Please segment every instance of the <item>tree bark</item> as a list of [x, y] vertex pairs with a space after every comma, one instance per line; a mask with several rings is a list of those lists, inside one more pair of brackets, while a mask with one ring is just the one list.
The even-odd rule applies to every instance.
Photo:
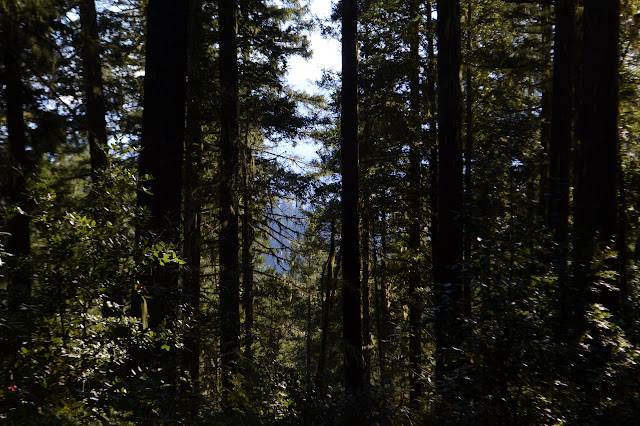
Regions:
[[436, 379], [440, 385], [447, 374], [455, 368], [457, 357], [452, 351], [461, 344], [461, 333], [459, 319], [463, 311], [463, 287], [461, 277], [461, 271], [463, 252], [463, 231], [461, 217], [463, 213], [463, 187], [461, 133], [462, 114], [461, 99], [461, 83], [460, 79], [461, 61], [460, 4], [458, 0], [452, 0], [438, 4], [438, 76], [439, 168], [438, 191], [438, 228], [435, 234], [438, 246], [434, 260], [435, 291], [437, 303], [435, 331], [436, 347]]
[[251, 198], [250, 194], [251, 172], [251, 153], [247, 138], [245, 141], [243, 160], [243, 205], [242, 228], [242, 268], [243, 300], [242, 300], [245, 317], [244, 327], [245, 339], [245, 357], [250, 360], [252, 358], [253, 330], [253, 321], [254, 317], [253, 304], [253, 257], [252, 253], [253, 235], [253, 230], [251, 218]]
[[83, 69], [83, 81], [85, 94], [86, 116], [86, 126], [88, 133], [92, 179], [96, 184], [99, 180], [100, 172], [107, 167], [108, 159], [104, 149], [107, 145], [106, 114], [106, 103], [103, 90], [103, 79], [100, 55], [100, 42], [98, 30], [96, 6], [94, 0], [79, 0], [79, 6], [81, 29], [81, 49]]
[[358, 63], [357, 42], [357, 0], [343, 0], [342, 31], [342, 112], [341, 116], [342, 182], [342, 241], [343, 263], [343, 284], [342, 288], [343, 306], [344, 368], [346, 393], [356, 394], [363, 390], [363, 373], [360, 288], [359, 220], [358, 203], [359, 194], [358, 171], [358, 118], [357, 67]]
[[[147, 184], [149, 192], [142, 191], [138, 192], [138, 204], [146, 208], [149, 214], [148, 228], [139, 230], [141, 234], [155, 241], [162, 241], [177, 247], [180, 241], [183, 151], [185, 123], [187, 43], [187, 3], [167, 0], [150, 0], [147, 11], [147, 33], [141, 151], [139, 157], [139, 172], [141, 176], [149, 175], [151, 179]], [[165, 320], [175, 317], [178, 276], [177, 268], [163, 266], [155, 267], [148, 286], [153, 297], [147, 299], [149, 314], [149, 326], [154, 330]]]
[[27, 267], [26, 261], [31, 251], [29, 218], [25, 212], [28, 211], [28, 197], [26, 193], [27, 176], [29, 168], [26, 148], [27, 144], [26, 129], [24, 117], [23, 92], [20, 51], [20, 46], [18, 42], [18, 27], [17, 6], [16, 1], [10, 0], [3, 4], [1, 20], [4, 38], [3, 46], [6, 123], [8, 135], [9, 169], [9, 181], [7, 199], [10, 204], [21, 210], [8, 220], [7, 230], [9, 234], [6, 248], [8, 253], [12, 255], [9, 261], [9, 267], [7, 285], [8, 306], [9, 312], [18, 312], [22, 304], [28, 303], [31, 292], [31, 276]]
[[330, 318], [333, 305], [334, 284], [337, 277], [334, 278], [334, 271], [333, 266], [335, 262], [335, 217], [333, 217], [331, 223], [329, 252], [325, 270], [322, 279], [325, 293], [322, 314], [320, 349], [316, 368], [315, 385], [316, 391], [320, 391], [324, 386], [324, 377], [326, 360], [327, 346], [327, 341]]
[[219, 0], [220, 67], [221, 105], [220, 170], [221, 175], [220, 192], [220, 217], [219, 252], [220, 274], [220, 340], [223, 374], [223, 385], [225, 389], [231, 389], [232, 385], [231, 377], [237, 370], [240, 346], [239, 287], [239, 266], [238, 255], [239, 251], [238, 230], [238, 197], [236, 192], [238, 176], [239, 130], [238, 107], [239, 90], [237, 37], [238, 29], [236, 0]]
[[423, 396], [422, 373], [422, 329], [421, 325], [422, 305], [420, 297], [421, 279], [420, 249], [422, 214], [420, 193], [422, 176], [420, 147], [421, 143], [421, 123], [419, 42], [420, 34], [419, 1], [412, 0], [410, 4], [409, 25], [410, 63], [409, 74], [410, 96], [410, 121], [409, 126], [410, 132], [409, 165], [408, 175], [409, 179], [409, 190], [408, 199], [411, 216], [408, 232], [408, 245], [410, 260], [408, 279], [409, 304], [409, 398], [413, 407], [417, 406], [419, 398]]
[[542, 151], [540, 161], [540, 178], [539, 215], [548, 227], [550, 182], [549, 152], [551, 143], [552, 134], [551, 129], [553, 97], [553, 73], [552, 52], [553, 26], [551, 6], [547, 4], [542, 6], [542, 48], [543, 64], [541, 88], [541, 136], [540, 138]]
[[362, 232], [362, 282], [361, 286], [362, 290], [362, 324], [363, 346], [363, 356], [364, 382], [365, 386], [370, 386], [371, 382], [371, 347], [372, 343], [371, 336], [371, 323], [370, 300], [370, 284], [369, 239], [369, 226], [368, 221], [365, 221]]
[[200, 70], [203, 60], [201, 52], [203, 51], [202, 32], [201, 0], [189, 0], [188, 79], [187, 94], [186, 129], [184, 175], [184, 252], [184, 259], [186, 263], [183, 274], [183, 294], [188, 310], [186, 315], [193, 320], [193, 327], [186, 339], [183, 360], [183, 369], [188, 372], [191, 380], [191, 389], [199, 390], [200, 365], [200, 306], [201, 284], [200, 278], [201, 258], [201, 216], [200, 212], [202, 204], [200, 193], [200, 181], [202, 150], [202, 125], [203, 121], [200, 96], [202, 77]]
[[[610, 0], [603, 2], [596, 0], [584, 0], [584, 49], [580, 144], [575, 191], [574, 234], [575, 240], [575, 282], [577, 295], [574, 300], [576, 331], [584, 330], [589, 287], [595, 284], [595, 274], [598, 268], [594, 263], [594, 256], [614, 240], [618, 231], [618, 100], [620, 0]], [[601, 303], [617, 317], [621, 306], [620, 292], [616, 290], [601, 290], [596, 302]]]
[[552, 232], [556, 247], [553, 257], [554, 268], [558, 276], [558, 294], [560, 309], [560, 333], [566, 333], [571, 315], [570, 301], [573, 297], [568, 280], [568, 244], [570, 169], [570, 160], [573, 118], [572, 110], [574, 103], [573, 78], [576, 14], [575, 0], [557, 0], [555, 4], [555, 28], [551, 119], [550, 160], [550, 195], [547, 222]]
[[[387, 360], [389, 329], [389, 319], [388, 302], [385, 265], [384, 258], [384, 251], [381, 247], [380, 262], [378, 262], [378, 257], [375, 243], [374, 242], [373, 255], [374, 277], [376, 313], [376, 328], [378, 347], [378, 357], [380, 373], [380, 386], [384, 389], [389, 381], [387, 365], [389, 360]], [[380, 239], [384, 241], [384, 234], [382, 231]]]
[[463, 254], [464, 263], [463, 282], [464, 310], [464, 316], [470, 317], [472, 309], [471, 279], [472, 255], [472, 225], [473, 221], [472, 210], [474, 199], [473, 178], [472, 171], [473, 165], [472, 158], [474, 150], [474, 140], [473, 107], [474, 100], [472, 70], [472, 36], [473, 2], [468, 2], [467, 7], [466, 26], [467, 24], [466, 39], [466, 48], [465, 85], [466, 102], [465, 103], [465, 126], [464, 159], [464, 210], [465, 216], [464, 231]]

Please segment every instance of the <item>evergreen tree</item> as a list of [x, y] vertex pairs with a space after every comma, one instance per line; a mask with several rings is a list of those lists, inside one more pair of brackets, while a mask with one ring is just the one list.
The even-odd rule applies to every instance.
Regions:
[[341, 163], [342, 179], [342, 242], [343, 284], [342, 288], [343, 306], [344, 360], [345, 386], [348, 392], [355, 394], [363, 390], [364, 385], [362, 351], [360, 273], [359, 220], [358, 203], [359, 196], [358, 173], [358, 96], [357, 67], [358, 59], [357, 36], [358, 6], [354, 0], [344, 0], [342, 4], [342, 102], [341, 125], [341, 143], [342, 159]]

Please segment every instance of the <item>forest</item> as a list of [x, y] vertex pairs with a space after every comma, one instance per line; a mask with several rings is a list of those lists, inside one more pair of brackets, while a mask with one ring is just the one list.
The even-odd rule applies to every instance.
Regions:
[[[303, 0], [0, 0], [0, 423], [9, 425], [346, 424], [387, 425], [458, 424], [486, 425], [635, 424], [640, 416], [640, 157], [640, 0], [333, 0], [331, 17], [320, 19]], [[293, 58], [310, 58], [312, 34], [341, 41], [342, 69], [325, 69], [313, 92], [293, 87], [286, 78]], [[283, 146], [316, 145], [316, 155], [298, 158]]]

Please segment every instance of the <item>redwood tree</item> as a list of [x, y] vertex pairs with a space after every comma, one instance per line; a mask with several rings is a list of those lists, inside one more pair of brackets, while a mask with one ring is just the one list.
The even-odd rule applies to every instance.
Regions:
[[[580, 146], [577, 169], [574, 218], [575, 276], [576, 296], [574, 300], [576, 331], [580, 331], [585, 325], [585, 311], [587, 304], [594, 302], [588, 298], [589, 287], [595, 283], [597, 269], [595, 256], [615, 239], [618, 228], [618, 149], [619, 145], [618, 126], [618, 99], [620, 4], [620, 0], [585, 0], [583, 25], [584, 45], [583, 71]], [[609, 286], [600, 290], [597, 301], [616, 314], [621, 306], [620, 291]]]
[[[146, 185], [150, 191], [139, 191], [138, 204], [147, 208], [149, 215], [148, 227], [139, 231], [141, 235], [163, 241], [177, 246], [180, 239], [183, 149], [185, 124], [187, 37], [187, 2], [175, 2], [168, 0], [150, 0], [147, 11], [146, 57], [145, 68], [141, 150], [139, 157], [139, 171], [141, 176], [150, 175], [150, 180]], [[177, 292], [177, 274], [168, 267], [160, 267], [155, 270], [146, 286], [154, 298], [147, 298], [151, 328], [157, 327], [170, 313], [172, 296]]]
[[27, 302], [31, 291], [31, 279], [24, 262], [30, 251], [30, 233], [29, 218], [26, 213], [28, 198], [26, 192], [26, 176], [28, 172], [26, 127], [24, 117], [22, 68], [22, 62], [19, 54], [20, 50], [17, 5], [15, 1], [10, 0], [2, 3], [1, 16], [2, 32], [4, 41], [2, 51], [4, 66], [3, 80], [6, 112], [7, 141], [10, 164], [7, 198], [12, 205], [21, 210], [16, 212], [8, 221], [7, 229], [9, 236], [6, 248], [8, 253], [12, 255], [7, 283], [8, 303], [9, 310], [17, 312], [21, 304]]
[[436, 321], [435, 325], [436, 355], [436, 378], [440, 383], [455, 364], [453, 349], [461, 343], [460, 318], [463, 307], [463, 289], [461, 271], [463, 252], [463, 231], [461, 218], [463, 211], [463, 178], [461, 132], [462, 120], [461, 83], [460, 79], [461, 59], [460, 0], [452, 0], [438, 3], [438, 22], [437, 29], [438, 51], [438, 131], [439, 141], [438, 220], [435, 238], [437, 242], [434, 259], [434, 274], [436, 301]]
[[552, 232], [556, 247], [554, 258], [554, 266], [559, 278], [560, 329], [565, 331], [571, 314], [569, 303], [571, 292], [569, 288], [567, 267], [568, 245], [570, 169], [570, 158], [573, 122], [574, 88], [573, 78], [576, 14], [575, 0], [557, 0], [555, 4], [555, 27], [554, 46], [550, 141], [549, 153], [550, 195], [547, 222]]
[[220, 222], [219, 245], [220, 283], [220, 343], [223, 372], [223, 385], [227, 390], [232, 387], [231, 374], [236, 373], [240, 347], [239, 282], [238, 195], [236, 191], [238, 178], [239, 146], [238, 93], [237, 0], [219, 0], [220, 70], [221, 104], [220, 169], [221, 176], [220, 187]]
[[107, 144], [106, 117], [106, 105], [103, 90], [103, 78], [101, 66], [99, 38], [95, 0], [80, 0], [79, 7], [81, 26], [81, 52], [83, 68], [83, 79], [85, 95], [86, 119], [86, 128], [88, 132], [92, 178], [96, 183], [99, 171], [107, 166], [107, 157], [103, 149]]
[[342, 90], [341, 138], [342, 160], [342, 211], [343, 313], [344, 363], [345, 385], [348, 393], [357, 393], [363, 389], [364, 378], [361, 323], [360, 268], [359, 241], [359, 220], [358, 201], [359, 197], [358, 168], [358, 99], [357, 76], [358, 60], [357, 37], [357, 0], [342, 0]]

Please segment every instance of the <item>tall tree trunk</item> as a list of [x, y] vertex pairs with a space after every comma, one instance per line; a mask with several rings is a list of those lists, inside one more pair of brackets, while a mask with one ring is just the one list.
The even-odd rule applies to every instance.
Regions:
[[552, 53], [553, 25], [551, 5], [545, 3], [542, 7], [542, 43], [543, 55], [541, 91], [541, 146], [542, 150], [540, 162], [540, 183], [539, 214], [546, 225], [548, 226], [550, 181], [549, 153], [552, 135], [551, 126], [552, 118], [553, 90], [553, 76]]
[[[385, 267], [384, 256], [384, 249], [380, 255], [380, 262], [378, 262], [378, 256], [376, 246], [374, 241], [373, 251], [374, 283], [376, 315], [376, 328], [378, 347], [378, 356], [380, 375], [380, 386], [384, 389], [389, 381], [387, 365], [388, 364], [387, 355], [388, 350], [389, 324], [388, 302]], [[381, 239], [384, 240], [384, 234], [381, 232]]]
[[220, 190], [220, 222], [221, 226], [219, 238], [220, 288], [220, 340], [223, 374], [223, 385], [225, 389], [232, 389], [231, 375], [236, 372], [240, 346], [239, 287], [239, 267], [238, 254], [239, 250], [238, 231], [238, 197], [236, 192], [238, 176], [239, 131], [238, 108], [239, 91], [238, 87], [237, 12], [237, 0], [219, 0], [220, 67], [221, 103], [220, 171], [221, 175]]
[[345, 377], [345, 386], [348, 393], [354, 394], [363, 390], [363, 373], [360, 289], [359, 219], [358, 204], [359, 193], [358, 174], [358, 118], [357, 67], [358, 63], [357, 42], [357, 0], [343, 0], [342, 33], [342, 112], [341, 116], [342, 180], [342, 232], [343, 278], [342, 294], [343, 300], [344, 373]]
[[555, 4], [555, 27], [551, 121], [550, 160], [550, 196], [547, 222], [552, 232], [556, 247], [554, 255], [554, 268], [558, 276], [560, 315], [560, 333], [566, 333], [571, 315], [570, 301], [572, 297], [568, 280], [568, 252], [569, 248], [568, 237], [569, 216], [570, 160], [572, 134], [574, 95], [572, 78], [574, 57], [576, 9], [575, 0], [557, 0]]
[[[177, 247], [180, 241], [183, 151], [185, 123], [187, 42], [187, 2], [176, 3], [169, 0], [150, 0], [147, 10], [146, 62], [145, 67], [141, 151], [139, 157], [139, 172], [141, 176], [150, 175], [151, 179], [147, 185], [149, 192], [143, 191], [138, 192], [138, 204], [147, 208], [150, 217], [147, 229], [140, 229], [139, 233], [156, 241], [163, 241]], [[165, 320], [175, 316], [178, 275], [177, 268], [170, 266], [156, 266], [148, 284], [152, 297], [147, 299], [150, 328], [155, 329]]]
[[[427, 43], [427, 53], [428, 57], [426, 90], [427, 118], [430, 143], [428, 152], [429, 162], [429, 186], [430, 228], [432, 260], [437, 258], [438, 243], [437, 239], [438, 235], [437, 231], [439, 218], [438, 211], [438, 185], [439, 171], [438, 148], [438, 136], [436, 110], [437, 110], [436, 93], [435, 89], [436, 85], [436, 59], [434, 51], [435, 35], [434, 26], [432, 16], [432, 4], [430, 0], [427, 0], [425, 4]], [[435, 268], [432, 261], [432, 267], [431, 274], [435, 283]]]
[[81, 49], [83, 69], [83, 79], [86, 107], [86, 116], [92, 176], [93, 182], [98, 182], [100, 171], [106, 169], [108, 160], [107, 156], [103, 150], [107, 143], [106, 116], [106, 103], [103, 91], [103, 78], [101, 66], [99, 38], [95, 0], [79, 0], [79, 6], [81, 29]]
[[474, 196], [473, 191], [472, 160], [474, 145], [473, 106], [474, 101], [472, 71], [472, 36], [473, 2], [469, 1], [467, 5], [467, 10], [466, 23], [467, 27], [466, 36], [466, 51], [465, 82], [466, 99], [465, 112], [465, 122], [466, 126], [465, 131], [464, 156], [464, 210], [465, 214], [464, 233], [463, 251], [464, 267], [463, 279], [464, 315], [470, 318], [472, 307], [471, 280], [472, 274], [471, 270], [472, 262], [472, 224], [473, 220], [472, 211]]
[[7, 197], [9, 203], [22, 210], [9, 219], [7, 230], [10, 235], [6, 247], [8, 253], [12, 255], [9, 262], [9, 268], [7, 284], [8, 308], [10, 312], [18, 312], [21, 305], [28, 302], [31, 292], [31, 278], [25, 262], [30, 253], [30, 236], [29, 217], [23, 212], [28, 211], [28, 197], [26, 193], [26, 178], [29, 171], [26, 148], [27, 144], [26, 130], [24, 118], [23, 93], [23, 87], [21, 71], [20, 45], [18, 41], [18, 34], [19, 30], [17, 12], [17, 3], [13, 0], [9, 0], [3, 3], [1, 21], [4, 38], [3, 50], [6, 121], [8, 135], [9, 167], [9, 181]]
[[244, 329], [245, 337], [245, 355], [248, 360], [252, 359], [253, 329], [253, 320], [254, 316], [253, 307], [253, 258], [252, 254], [253, 234], [253, 229], [251, 221], [250, 189], [251, 177], [251, 151], [248, 145], [248, 137], [246, 137], [243, 149], [243, 205], [242, 228], [242, 270], [243, 298], [242, 302], [245, 315]]
[[420, 147], [421, 143], [421, 120], [419, 58], [420, 25], [419, 2], [412, 0], [410, 4], [409, 25], [410, 61], [409, 74], [410, 96], [410, 135], [409, 168], [408, 172], [409, 182], [409, 191], [408, 198], [411, 220], [408, 231], [408, 244], [410, 263], [408, 276], [409, 306], [409, 397], [412, 404], [415, 408], [423, 394], [422, 375], [422, 329], [421, 325], [422, 307], [420, 291], [422, 287], [421, 278], [420, 250], [422, 214], [420, 193], [422, 176]]
[[328, 331], [332, 307], [334, 280], [334, 271], [333, 267], [335, 260], [335, 236], [336, 230], [335, 217], [332, 217], [330, 235], [330, 242], [328, 258], [322, 278], [325, 293], [324, 300], [322, 307], [322, 320], [321, 329], [320, 352], [319, 352], [314, 385], [317, 391], [321, 391], [324, 386], [324, 377], [326, 360]]
[[200, 277], [201, 257], [201, 217], [200, 212], [202, 203], [200, 193], [200, 180], [202, 149], [202, 127], [203, 119], [199, 94], [201, 90], [203, 78], [200, 72], [203, 60], [201, 0], [189, 0], [189, 30], [187, 104], [184, 179], [184, 258], [186, 265], [183, 274], [183, 294], [187, 307], [187, 315], [194, 320], [194, 327], [186, 338], [183, 360], [183, 369], [189, 373], [192, 389], [199, 389], [200, 363], [200, 329], [199, 325], [201, 285]]
[[363, 224], [362, 237], [362, 282], [361, 286], [362, 290], [362, 320], [363, 352], [364, 382], [366, 386], [370, 386], [371, 382], [371, 347], [372, 343], [371, 334], [370, 290], [370, 283], [369, 240], [369, 225], [368, 220]]
[[[577, 333], [585, 328], [585, 310], [588, 303], [589, 287], [595, 283], [595, 274], [599, 268], [594, 264], [594, 256], [615, 238], [618, 230], [618, 110], [620, 0], [601, 1], [595, 0], [584, 0], [584, 48], [583, 73], [580, 144], [575, 191], [574, 233], [575, 241], [575, 275], [576, 295], [574, 303]], [[617, 317], [621, 307], [620, 292], [615, 290], [601, 289], [597, 302], [602, 303]]]
[[438, 191], [438, 228], [436, 232], [436, 238], [438, 246], [434, 260], [435, 290], [437, 301], [435, 332], [436, 346], [436, 380], [441, 384], [446, 374], [456, 366], [456, 357], [452, 349], [461, 343], [461, 327], [459, 319], [463, 310], [463, 287], [460, 274], [463, 252], [463, 231], [461, 217], [463, 210], [463, 187], [461, 133], [462, 114], [461, 99], [461, 83], [460, 79], [461, 61], [460, 0], [452, 0], [438, 3], [438, 74], [439, 168]]

